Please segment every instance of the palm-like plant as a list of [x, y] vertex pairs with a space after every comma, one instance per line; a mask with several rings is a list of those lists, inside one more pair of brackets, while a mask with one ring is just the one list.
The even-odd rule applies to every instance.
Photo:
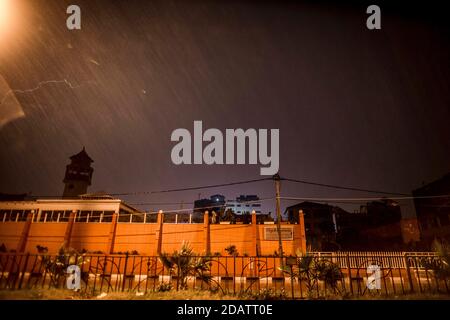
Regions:
[[297, 277], [299, 282], [303, 281], [306, 283], [306, 287], [309, 293], [313, 293], [312, 292], [317, 281], [317, 274], [315, 271], [315, 260], [313, 256], [307, 254], [303, 255], [297, 256], [297, 273], [293, 272], [293, 277]]
[[317, 271], [318, 276], [318, 280], [324, 281], [327, 287], [331, 288], [334, 292], [338, 291], [338, 282], [342, 280], [343, 276], [340, 268], [337, 264], [325, 259], [320, 259], [316, 258], [315, 266], [315, 270]]
[[331, 261], [306, 253], [307, 254], [298, 253], [297, 251], [296, 263], [295, 267], [289, 270], [285, 267], [283, 271], [288, 272], [293, 278], [297, 278], [299, 282], [304, 282], [306, 286], [309, 296], [311, 296], [318, 284], [318, 281], [323, 281], [327, 287], [332, 289], [334, 292], [338, 291], [338, 282], [343, 279], [343, 275], [339, 266]]
[[235, 245], [230, 245], [226, 247], [225, 250], [230, 256], [235, 256], [235, 257], [239, 255], [238, 251], [237, 250]]
[[439, 258], [436, 259], [432, 257], [428, 258], [422, 258], [421, 265], [427, 269], [433, 271], [437, 279], [444, 280], [448, 279], [450, 276], [450, 254], [448, 246], [439, 242], [435, 240], [433, 244], [434, 250]]
[[210, 259], [207, 257], [197, 257], [190, 246], [188, 242], [183, 243], [180, 251], [174, 251], [174, 253], [170, 255], [164, 253], [160, 254], [160, 260], [163, 264], [171, 273], [175, 273], [177, 277], [176, 289], [188, 289], [187, 281], [190, 276], [194, 276], [207, 283], [211, 282], [211, 277], [209, 274], [209, 265]]
[[81, 268], [83, 264], [89, 263], [89, 259], [85, 259], [85, 254], [79, 254], [75, 249], [66, 247], [65, 241], [60, 247], [56, 256], [49, 255], [47, 247], [39, 246], [41, 245], [36, 246], [39, 254], [40, 254], [39, 258], [41, 259], [45, 272], [49, 274], [51, 283], [54, 287], [58, 287], [62, 284], [62, 280], [66, 278], [67, 274], [67, 268], [71, 265], [76, 265]]

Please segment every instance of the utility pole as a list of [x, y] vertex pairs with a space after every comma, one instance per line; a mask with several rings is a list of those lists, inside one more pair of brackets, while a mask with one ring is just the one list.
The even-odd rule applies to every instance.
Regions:
[[277, 224], [277, 228], [279, 244], [279, 252], [280, 262], [280, 266], [282, 269], [284, 265], [283, 256], [283, 250], [281, 234], [281, 218], [280, 197], [280, 183], [281, 177], [277, 174], [273, 176], [273, 180], [275, 181], [276, 199], [276, 206]]

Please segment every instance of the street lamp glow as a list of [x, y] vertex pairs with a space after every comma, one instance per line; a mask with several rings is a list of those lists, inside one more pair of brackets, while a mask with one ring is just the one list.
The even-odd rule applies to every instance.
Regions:
[[19, 26], [21, 25], [20, 20], [24, 20], [20, 16], [19, 12], [22, 11], [23, 5], [16, 0], [0, 0], [0, 44], [5, 44], [6, 36], [10, 36], [17, 31]]
[[0, 32], [8, 27], [11, 16], [11, 1], [9, 0], [0, 0]]

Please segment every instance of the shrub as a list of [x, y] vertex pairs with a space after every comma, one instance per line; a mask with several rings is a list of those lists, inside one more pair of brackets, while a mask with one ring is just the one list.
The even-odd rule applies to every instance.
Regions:
[[49, 274], [50, 278], [51, 285], [55, 287], [59, 287], [62, 285], [62, 281], [66, 278], [68, 266], [72, 265], [76, 265], [81, 268], [83, 264], [89, 263], [89, 259], [85, 259], [84, 254], [78, 253], [75, 249], [71, 248], [67, 248], [65, 243], [63, 243], [60, 248], [58, 252], [55, 256], [48, 255], [48, 248], [43, 246], [37, 245], [36, 247], [40, 255], [39, 258], [42, 262], [42, 264], [46, 273]]
[[176, 289], [187, 289], [187, 281], [189, 276], [194, 276], [205, 282], [209, 283], [212, 279], [209, 274], [210, 258], [206, 257], [197, 257], [188, 243], [183, 243], [180, 251], [176, 251], [171, 255], [164, 253], [160, 254], [160, 260], [167, 269], [169, 269], [170, 273], [175, 273], [177, 277]]
[[338, 287], [338, 282], [343, 279], [343, 275], [339, 266], [331, 261], [315, 256], [308, 254], [297, 254], [295, 268], [291, 271], [287, 266], [283, 270], [284, 272], [289, 273], [291, 277], [298, 279], [298, 281], [304, 281], [309, 295], [311, 295], [317, 286], [318, 281], [323, 281], [327, 287], [332, 289], [334, 293], [339, 292]]
[[237, 250], [235, 245], [230, 245], [226, 247], [225, 250], [229, 255], [234, 256], [238, 256], [239, 254]]
[[167, 292], [172, 290], [173, 288], [171, 283], [169, 282], [161, 282], [157, 285], [156, 290], [158, 292]]
[[421, 265], [425, 268], [433, 271], [436, 277], [441, 280], [447, 280], [450, 276], [450, 254], [448, 246], [446, 244], [440, 243], [437, 241], [433, 241], [433, 248], [436, 253], [438, 257], [437, 259], [433, 257], [425, 257], [421, 259]]

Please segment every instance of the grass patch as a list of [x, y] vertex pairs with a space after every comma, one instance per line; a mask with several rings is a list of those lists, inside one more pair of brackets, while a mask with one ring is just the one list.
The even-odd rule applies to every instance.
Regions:
[[230, 300], [236, 298], [232, 295], [225, 295], [205, 290], [186, 290], [162, 292], [147, 292], [147, 294], [132, 292], [100, 292], [94, 295], [82, 292], [75, 292], [71, 290], [63, 289], [34, 289], [32, 290], [0, 290], [0, 300]]
[[[66, 289], [55, 289], [12, 290], [0, 290], [0, 300], [267, 300], [279, 299], [278, 295], [269, 295], [261, 293], [257, 294], [237, 295], [216, 293], [206, 290], [188, 290], [157, 292], [148, 292], [147, 294], [131, 292], [99, 292], [94, 295], [82, 292], [76, 292]], [[330, 295], [325, 297], [317, 298], [313, 298], [310, 300], [450, 300], [450, 295], [446, 294], [415, 294], [393, 295], [371, 294], [367, 294], [363, 296], [350, 296]], [[283, 296], [282, 299], [289, 299], [289, 296]]]

